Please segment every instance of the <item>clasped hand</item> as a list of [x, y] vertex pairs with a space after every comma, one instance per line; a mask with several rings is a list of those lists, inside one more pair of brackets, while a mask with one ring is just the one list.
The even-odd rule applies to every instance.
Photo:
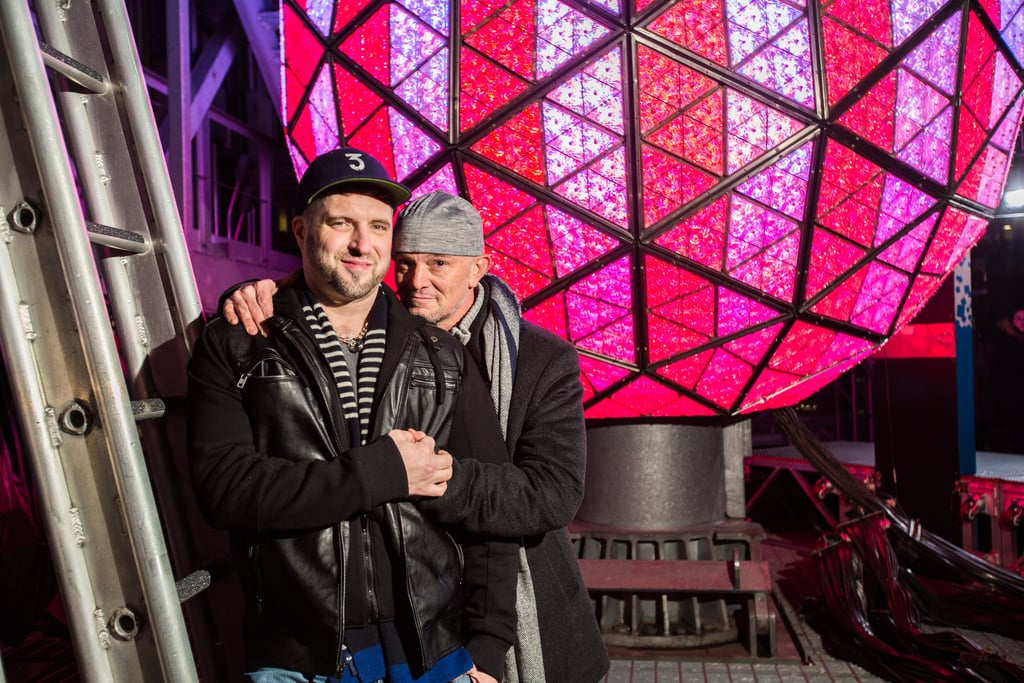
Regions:
[[404, 463], [408, 480], [410, 497], [438, 497], [444, 494], [447, 489], [447, 482], [451, 479], [453, 471], [453, 459], [450, 453], [444, 450], [435, 451], [436, 444], [434, 439], [421, 431], [412, 429], [399, 430], [395, 429], [387, 433], [398, 449]]

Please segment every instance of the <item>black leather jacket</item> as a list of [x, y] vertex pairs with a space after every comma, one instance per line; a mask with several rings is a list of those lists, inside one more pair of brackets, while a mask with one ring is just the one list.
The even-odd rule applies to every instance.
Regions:
[[189, 365], [189, 446], [193, 483], [203, 513], [214, 528], [228, 529], [247, 600], [247, 646], [250, 662], [321, 674], [337, 671], [343, 629], [395, 619], [414, 673], [430, 668], [442, 656], [465, 644], [478, 667], [500, 678], [505, 652], [515, 638], [515, 580], [518, 552], [516, 544], [463, 536], [459, 540], [426, 519], [408, 499], [408, 482], [396, 445], [385, 436], [390, 429], [414, 427], [430, 435], [457, 457], [507, 462], [503, 441], [485, 386], [459, 342], [408, 313], [385, 287], [388, 311], [387, 343], [375, 395], [371, 435], [366, 446], [353, 445], [331, 373], [306, 325], [295, 290], [284, 288], [277, 294], [268, 337], [249, 337], [242, 328], [215, 318], [204, 330]]

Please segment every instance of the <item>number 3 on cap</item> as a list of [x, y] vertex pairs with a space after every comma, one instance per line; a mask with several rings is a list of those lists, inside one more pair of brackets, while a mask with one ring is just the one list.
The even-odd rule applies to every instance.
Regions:
[[350, 168], [354, 171], [360, 171], [365, 169], [365, 163], [360, 153], [345, 153], [350, 162]]

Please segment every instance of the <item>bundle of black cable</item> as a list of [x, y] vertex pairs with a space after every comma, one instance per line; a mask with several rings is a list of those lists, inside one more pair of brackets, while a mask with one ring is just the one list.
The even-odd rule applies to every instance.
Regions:
[[801, 454], [855, 504], [863, 515], [823, 536], [813, 555], [819, 571], [821, 594], [805, 603], [808, 618], [821, 635], [826, 649], [839, 658], [856, 663], [888, 680], [927, 683], [935, 681], [987, 681], [996, 683], [1024, 681], [1024, 667], [982, 647], [958, 633], [947, 631], [921, 631], [922, 618], [929, 626], [947, 626], [996, 633], [1019, 640], [1024, 639], [1024, 578], [989, 563], [922, 528], [916, 521], [908, 518], [894, 501], [884, 501], [847, 471], [798, 419], [794, 410], [786, 409], [774, 412], [777, 420]]
[[[919, 595], [935, 605], [928, 589], [916, 594], [905, 585], [908, 580], [916, 581], [914, 574], [901, 564], [887, 532], [894, 527], [883, 515], [875, 514], [840, 527], [827, 545], [818, 549], [814, 555], [821, 571], [824, 602], [829, 603], [829, 613], [817, 615], [842, 624], [850, 619], [838, 607], [837, 597], [849, 592], [860, 602], [859, 615], [853, 618], [863, 648], [854, 656], [864, 667], [894, 681], [967, 681], [1014, 682], [1024, 680], [1024, 668], [997, 653], [985, 649], [959, 633], [939, 630], [924, 632], [918, 607]], [[961, 584], [960, 589], [979, 590], [981, 585]], [[972, 604], [974, 610], [986, 610], [985, 602]], [[969, 603], [961, 593], [953, 602]], [[991, 598], [1000, 594], [989, 587], [987, 591]]]

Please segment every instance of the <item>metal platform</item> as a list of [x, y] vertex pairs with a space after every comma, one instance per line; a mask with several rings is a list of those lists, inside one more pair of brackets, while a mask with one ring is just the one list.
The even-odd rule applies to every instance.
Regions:
[[[1024, 454], [1003, 453], [984, 451], [976, 451], [976, 472], [972, 475], [979, 478], [998, 479], [1017, 482], [1024, 482]], [[874, 442], [839, 441], [832, 441], [821, 444], [846, 466], [872, 467], [876, 466]], [[777, 446], [779, 447], [757, 448], [747, 460], [766, 460], [792, 461], [798, 467], [800, 463], [809, 464], [794, 446]]]
[[[955, 493], [960, 497], [961, 546], [995, 565], [1019, 573], [1024, 572], [1024, 454], [978, 451], [976, 455], [976, 473], [958, 478]], [[847, 520], [850, 510], [843, 500], [838, 500], [838, 506], [827, 506], [823, 500], [834, 491], [830, 483], [820, 478], [812, 484], [808, 477], [814, 478], [814, 468], [793, 446], [757, 449], [745, 462], [745, 470], [749, 481], [751, 468], [768, 468], [772, 471], [748, 496], [748, 513], [780, 474], [787, 473], [799, 484], [809, 500], [829, 525]], [[873, 488], [879, 479], [875, 466], [875, 445], [870, 442], [837, 441], [822, 444], [853, 474]]]
[[[755, 511], [760, 500], [774, 488], [781, 479], [788, 479], [796, 484], [821, 517], [826, 527], [831, 527], [848, 520], [852, 511], [848, 503], [841, 498], [826, 505], [826, 499], [837, 493], [833, 484], [818, 474], [814, 465], [805, 459], [794, 446], [758, 449], [744, 459], [744, 478], [747, 484], [746, 512], [749, 517]], [[822, 444], [844, 465], [851, 475], [864, 482], [870, 489], [875, 490], [880, 482], [880, 477], [875, 467], [874, 446], [870, 443], [843, 441]]]
[[[783, 617], [778, 626], [778, 654], [771, 658], [753, 658], [738, 650], [712, 650], [653, 654], [610, 651], [613, 662], [604, 683], [791, 683], [870, 683], [887, 681], [858, 666], [826, 653], [819, 635], [800, 618], [797, 604], [808, 585], [807, 560], [811, 550], [812, 536], [795, 537], [770, 536], [761, 546], [764, 557], [770, 561], [779, 590], [775, 603]], [[1024, 662], [1024, 643], [992, 634], [961, 630], [960, 634], [969, 638], [985, 649], [1002, 655], [1016, 662]]]
[[[753, 657], [741, 648], [695, 651], [659, 652], [633, 652], [610, 650], [612, 665], [604, 683], [687, 683], [703, 681], [711, 683], [838, 682], [844, 683], [886, 681], [855, 664], [837, 658], [826, 652], [819, 635], [800, 618], [799, 605], [806, 590], [816, 582], [807, 562], [816, 536], [810, 533], [784, 537], [770, 533], [760, 546], [763, 559], [770, 563], [777, 588], [774, 605], [779, 614], [777, 655], [773, 657]], [[844, 505], [825, 505], [825, 497], [836, 493], [818, 480], [815, 468], [793, 447], [759, 448], [745, 460], [745, 470], [762, 468], [762, 477], [753, 493], [763, 492], [781, 478], [792, 477], [828, 521], [842, 522]], [[1024, 455], [977, 452], [977, 474], [963, 478], [995, 492], [1019, 491], [1024, 502], [1024, 487], [1015, 482], [1024, 482]], [[822, 444], [852, 473], [861, 478], [868, 477], [875, 469], [874, 443], [839, 441]], [[958, 632], [988, 651], [1000, 654], [1015, 662], [1024, 663], [1024, 643], [993, 634], [958, 629]], [[1001, 510], [1000, 502], [991, 500], [989, 510]], [[980, 511], [984, 519], [986, 509], [983, 505]]]

